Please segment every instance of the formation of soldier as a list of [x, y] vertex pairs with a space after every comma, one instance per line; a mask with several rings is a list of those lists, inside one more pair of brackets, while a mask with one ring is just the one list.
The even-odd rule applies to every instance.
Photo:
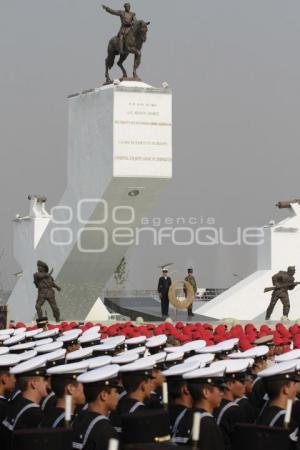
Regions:
[[[298, 349], [275, 357], [270, 344], [274, 336], [260, 338], [252, 348], [242, 352], [238, 347], [239, 339], [233, 338], [207, 348], [205, 340], [195, 340], [180, 346], [171, 347], [165, 334], [147, 338], [143, 335], [128, 339], [123, 336], [111, 337], [101, 340], [101, 326], [95, 326], [84, 332], [79, 328], [61, 333], [57, 327], [50, 330], [39, 328], [30, 331], [9, 329], [0, 331], [0, 438], [4, 450], [13, 448], [14, 437], [24, 430], [24, 439], [50, 427], [60, 433], [61, 427], [72, 427], [70, 447], [81, 450], [107, 450], [110, 439], [115, 439], [126, 448], [142, 448], [141, 443], [157, 446], [168, 443], [177, 447], [190, 446], [204, 450], [225, 450], [247, 449], [247, 433], [254, 432], [257, 439], [264, 439], [267, 431], [272, 450], [278, 448], [276, 442], [280, 443], [280, 450], [297, 448], [300, 402], [297, 398], [300, 385], [300, 354]], [[196, 430], [196, 413], [200, 413], [201, 427]], [[275, 444], [271, 439], [273, 429], [276, 434]], [[265, 426], [264, 433], [259, 432], [261, 426]], [[278, 426], [282, 436], [278, 439]], [[293, 407], [289, 416], [292, 401]]]

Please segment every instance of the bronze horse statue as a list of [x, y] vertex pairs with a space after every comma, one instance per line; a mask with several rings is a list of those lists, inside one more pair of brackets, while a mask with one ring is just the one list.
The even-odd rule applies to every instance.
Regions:
[[105, 78], [106, 76], [106, 84], [111, 83], [112, 81], [109, 76], [109, 70], [113, 67], [116, 55], [120, 55], [117, 65], [121, 68], [123, 75], [123, 79], [127, 77], [127, 73], [123, 65], [123, 63], [126, 59], [130, 53], [134, 54], [133, 79], [136, 80], [140, 80], [137, 74], [137, 69], [140, 65], [141, 61], [141, 50], [144, 43], [146, 41], [149, 22], [144, 22], [143, 20], [139, 20], [134, 23], [132, 27], [129, 31], [124, 38], [124, 53], [120, 54], [119, 36], [112, 37], [108, 44], [108, 53], [107, 57], [105, 61], [106, 65]]

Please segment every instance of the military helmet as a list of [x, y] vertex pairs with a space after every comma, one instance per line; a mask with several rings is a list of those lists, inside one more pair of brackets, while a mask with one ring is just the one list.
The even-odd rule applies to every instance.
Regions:
[[189, 273], [193, 273], [193, 267], [192, 269], [191, 267], [187, 269], [188, 274]]
[[288, 272], [293, 271], [295, 271], [295, 266], [288, 266], [287, 270]]
[[128, 7], [127, 6], [131, 7], [130, 2], [129, 4], [128, 2], [124, 4], [124, 8]]

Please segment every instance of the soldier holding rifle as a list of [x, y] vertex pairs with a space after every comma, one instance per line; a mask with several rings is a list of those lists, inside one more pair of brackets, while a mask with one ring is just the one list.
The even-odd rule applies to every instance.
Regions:
[[269, 320], [275, 306], [278, 300], [282, 301], [283, 307], [283, 316], [287, 319], [289, 314], [290, 306], [288, 290], [292, 290], [300, 283], [295, 281], [294, 277], [295, 271], [295, 266], [289, 266], [287, 271], [280, 271], [273, 276], [272, 279], [273, 287], [265, 288], [264, 292], [274, 291], [272, 293], [270, 304], [267, 309], [265, 319]]
[[53, 269], [49, 272], [48, 265], [42, 261], [38, 260], [37, 265], [38, 271], [34, 275], [34, 283], [38, 290], [38, 297], [36, 303], [36, 308], [38, 319], [43, 317], [42, 311], [42, 307], [47, 300], [51, 308], [56, 321], [59, 322], [60, 318], [60, 312], [56, 302], [54, 289], [60, 291], [61, 289], [55, 282], [52, 276]]

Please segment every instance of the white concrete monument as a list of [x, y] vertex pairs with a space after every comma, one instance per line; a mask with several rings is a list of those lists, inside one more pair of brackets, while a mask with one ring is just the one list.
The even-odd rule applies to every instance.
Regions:
[[[10, 318], [27, 322], [34, 318], [37, 290], [33, 283], [33, 274], [36, 270], [36, 260], [41, 259], [54, 269], [53, 275], [63, 291], [56, 296], [62, 319], [84, 319], [92, 308], [105, 284], [112, 275], [128, 247], [135, 242], [135, 229], [141, 218], [151, 209], [172, 176], [172, 93], [168, 87], [155, 88], [142, 82], [118, 81], [113, 84], [69, 97], [69, 129], [67, 175], [67, 187], [58, 206], [52, 209], [50, 214], [33, 198], [29, 216], [25, 217], [16, 216], [14, 223], [14, 255], [21, 268], [22, 272], [8, 301]], [[51, 307], [46, 306], [48, 313]]]
[[[300, 281], [300, 205], [298, 201], [288, 202], [288, 210], [291, 216], [276, 224], [273, 222], [263, 228], [263, 244], [258, 246], [257, 261], [257, 271], [249, 276], [212, 300], [205, 305], [198, 308], [194, 312], [208, 318], [221, 319], [232, 317], [241, 320], [263, 320], [271, 297], [272, 292], [264, 293], [264, 288], [272, 286], [272, 275], [281, 270], [287, 270], [287, 267], [295, 265], [296, 270], [295, 279]], [[300, 318], [300, 285], [293, 290], [289, 291], [290, 302], [291, 306], [289, 317], [291, 319], [296, 319]], [[270, 319], [275, 320], [281, 319], [282, 315], [282, 304], [279, 299]]]

